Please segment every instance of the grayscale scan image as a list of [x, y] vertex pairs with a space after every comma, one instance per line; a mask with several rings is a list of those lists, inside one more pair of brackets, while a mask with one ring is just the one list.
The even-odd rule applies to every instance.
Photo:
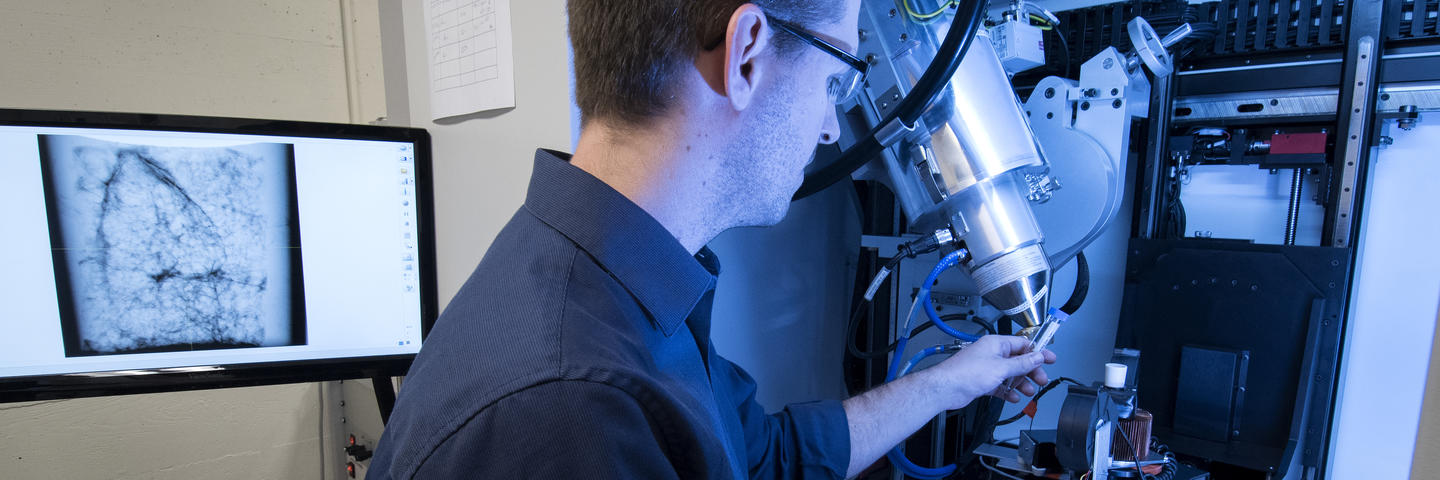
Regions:
[[39, 140], [66, 357], [294, 345], [306, 344], [293, 144], [257, 143], [217, 147], [164, 146], [112, 142], [83, 136], [41, 135]]

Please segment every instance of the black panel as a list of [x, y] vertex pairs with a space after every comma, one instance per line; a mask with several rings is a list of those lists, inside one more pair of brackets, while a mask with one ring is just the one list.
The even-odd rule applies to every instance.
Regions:
[[[1329, 411], [1348, 269], [1348, 250], [1342, 248], [1259, 245], [1233, 241], [1132, 239], [1117, 346], [1141, 349], [1146, 360], [1139, 371], [1139, 406], [1154, 412], [1154, 433], [1180, 453], [1282, 476], [1306, 427], [1302, 421], [1319, 419], [1322, 428]], [[1197, 406], [1208, 401], [1234, 406], [1229, 433], [1222, 438], [1177, 418], [1177, 407], [1208, 418], [1217, 416]], [[1232, 352], [1232, 376], [1204, 373], [1225, 362], [1220, 352]], [[1185, 348], [1209, 349], [1191, 357], [1209, 365], [1181, 366]], [[1307, 446], [1323, 444], [1325, 429], [1310, 426], [1316, 433], [1307, 438]], [[1228, 383], [1234, 386], [1233, 391], [1217, 386]]]
[[[1380, 72], [1380, 83], [1385, 84], [1400, 82], [1423, 82], [1440, 80], [1440, 56], [1419, 56], [1413, 57], [1387, 58], [1383, 60]], [[1416, 49], [1396, 49], [1387, 51], [1387, 55], [1421, 51]], [[1432, 54], [1436, 50], [1432, 47], [1422, 50]]]
[[1245, 377], [1249, 356], [1248, 352], [1238, 352], [1187, 345], [1182, 347], [1174, 413], [1174, 428], [1177, 433], [1218, 442], [1228, 442], [1233, 427], [1237, 427], [1238, 400], [1245, 387]]
[[1255, 91], [1329, 87], [1334, 88], [1340, 83], [1342, 75], [1342, 63], [1314, 63], [1283, 67], [1177, 75], [1177, 97], [1206, 94], [1218, 94]]

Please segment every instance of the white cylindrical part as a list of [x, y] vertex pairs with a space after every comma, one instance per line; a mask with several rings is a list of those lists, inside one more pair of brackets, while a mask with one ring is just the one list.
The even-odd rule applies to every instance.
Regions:
[[1120, 389], [1125, 387], [1127, 374], [1127, 365], [1118, 363], [1105, 363], [1105, 374], [1104, 385], [1108, 388]]

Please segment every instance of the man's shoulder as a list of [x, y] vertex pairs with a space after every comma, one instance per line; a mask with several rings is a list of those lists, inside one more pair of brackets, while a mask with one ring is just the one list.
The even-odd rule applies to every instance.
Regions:
[[575, 389], [653, 399], [657, 394], [654, 363], [643, 341], [645, 315], [626, 290], [575, 244], [521, 209], [500, 233], [482, 261], [437, 321], [409, 372], [378, 455], [387, 457], [384, 463], [419, 462], [457, 432], [477, 428], [475, 420], [508, 400], [531, 398], [536, 390]]

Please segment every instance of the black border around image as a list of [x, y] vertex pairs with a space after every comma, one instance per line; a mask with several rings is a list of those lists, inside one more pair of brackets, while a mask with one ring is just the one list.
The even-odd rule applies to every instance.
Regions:
[[[406, 142], [413, 144], [416, 187], [417, 239], [422, 341], [427, 336], [439, 313], [438, 297], [436, 292], [431, 148], [429, 134], [424, 129], [362, 125], [133, 113], [0, 109], [0, 125], [19, 126], [193, 132]], [[9, 402], [236, 387], [403, 375], [414, 358], [414, 354], [405, 354], [220, 365], [199, 365], [208, 369], [164, 369], [140, 371], [109, 372], [104, 375], [60, 374], [0, 378], [0, 403]]]

